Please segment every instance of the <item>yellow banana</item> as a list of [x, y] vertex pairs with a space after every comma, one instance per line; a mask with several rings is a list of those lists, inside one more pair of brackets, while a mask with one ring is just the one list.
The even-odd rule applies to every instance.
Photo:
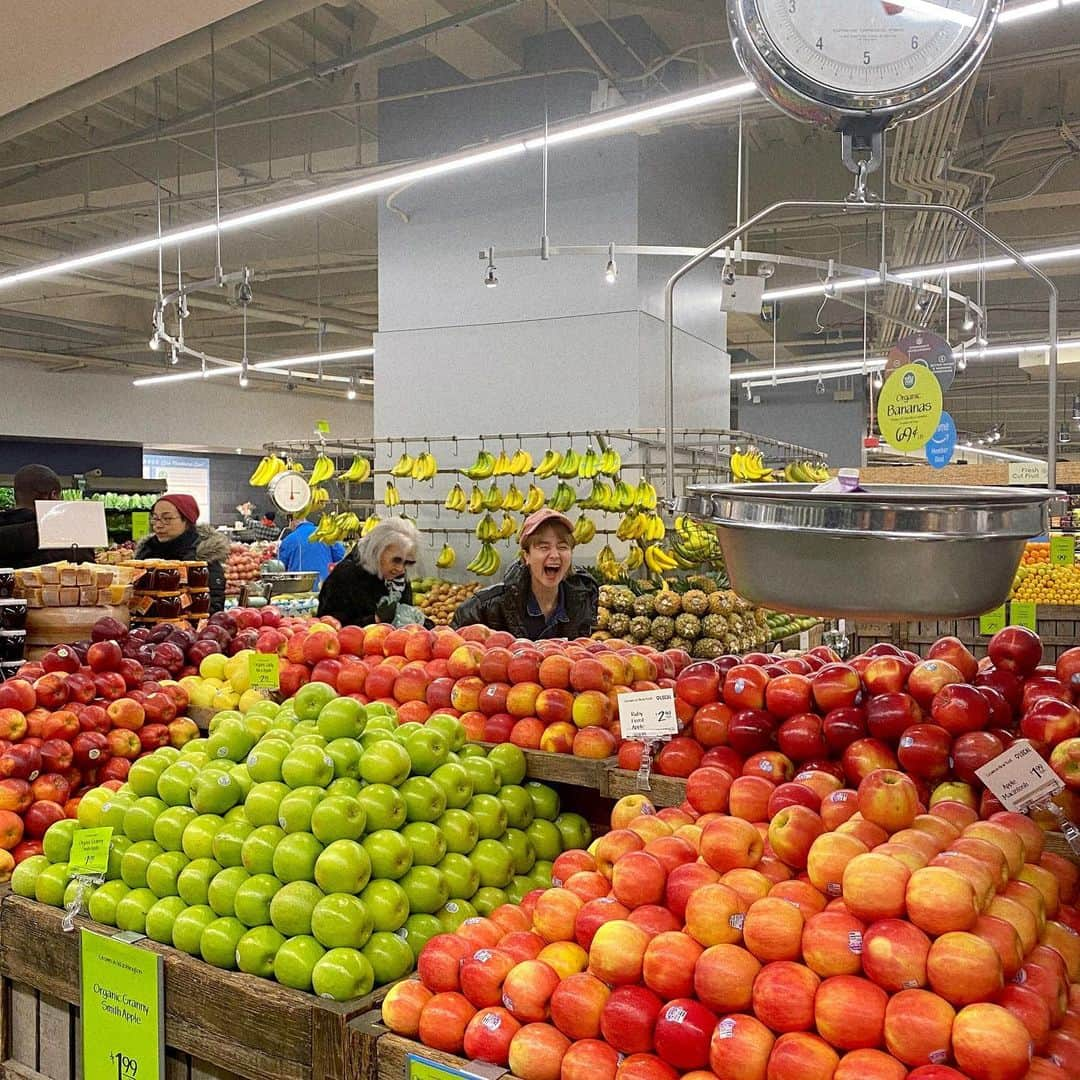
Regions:
[[576, 494], [566, 483], [560, 482], [557, 486], [548, 504], [551, 508], [564, 513], [573, 507], [576, 501]]
[[478, 485], [474, 484], [466, 507], [469, 513], [480, 513], [484, 508], [484, 494]]
[[493, 480], [484, 497], [484, 508], [488, 510], [497, 510], [502, 508], [504, 503], [502, 491]]
[[555, 475], [562, 462], [562, 456], [559, 452], [552, 449], [548, 449], [545, 454], [539, 465], [535, 468], [534, 473], [537, 478], [546, 479]]
[[532, 470], [533, 464], [532, 454], [522, 448], [518, 448], [511, 457], [510, 466], [510, 474], [516, 476], [523, 476]]
[[593, 448], [589, 446], [586, 451], [580, 462], [578, 472], [578, 476], [583, 479], [591, 479], [595, 478], [599, 470], [599, 460]]
[[436, 566], [440, 569], [445, 569], [453, 567], [456, 561], [456, 553], [453, 547], [445, 543], [436, 560]]
[[333, 464], [330, 458], [324, 453], [320, 452], [314, 464], [310, 481], [312, 485], [320, 484], [332, 478], [335, 472]]
[[495, 459], [492, 475], [497, 476], [507, 475], [510, 471], [510, 461], [503, 448]]
[[389, 508], [399, 505], [401, 500], [395, 484], [388, 480], [384, 492], [384, 505]]
[[369, 478], [371, 471], [371, 466], [369, 460], [360, 455], [356, 455], [350, 465], [348, 469], [341, 477], [342, 480], [361, 483]]
[[626, 570], [631, 572], [640, 568], [644, 562], [644, 550], [639, 546], [635, 545], [631, 549], [625, 561], [625, 566]]
[[368, 535], [372, 529], [378, 525], [381, 520], [378, 516], [373, 514], [366, 518], [361, 527], [360, 533], [361, 537]]
[[514, 536], [517, 530], [517, 525], [516, 521], [512, 515], [504, 512], [502, 524], [498, 531], [498, 538], [504, 540], [508, 539]]
[[581, 459], [581, 455], [571, 447], [563, 456], [562, 461], [557, 470], [558, 476], [563, 479], [571, 479], [577, 477]]
[[525, 500], [523, 495], [514, 482], [511, 483], [503, 498], [503, 509], [513, 511], [518, 511], [523, 508]]
[[491, 541], [498, 538], [499, 532], [499, 528], [495, 523], [490, 513], [486, 513], [477, 524], [474, 531], [477, 539], [486, 542]]
[[482, 449], [478, 454], [476, 462], [467, 469], [461, 471], [472, 480], [488, 479], [493, 475], [496, 461], [495, 457], [488, 451]]
[[575, 523], [572, 535], [577, 544], [587, 544], [593, 539], [596, 533], [596, 527], [594, 522], [586, 515], [582, 514]]
[[603, 454], [599, 466], [599, 472], [610, 477], [615, 477], [621, 469], [622, 465], [621, 456], [617, 451], [612, 448], [608, 448]]
[[406, 452], [401, 455], [396, 463], [390, 470], [390, 475], [396, 478], [412, 477], [415, 463], [413, 458]]
[[521, 509], [522, 512], [527, 515], [535, 512], [543, 507], [546, 501], [546, 496], [543, 490], [534, 484], [530, 484], [528, 491]]
[[270, 476], [270, 461], [269, 456], [263, 456], [259, 463], [249, 477], [248, 482], [250, 486], [263, 486], [268, 483]]
[[482, 543], [480, 550], [471, 562], [467, 565], [466, 569], [481, 576], [490, 576], [498, 570], [501, 561], [497, 551], [490, 543]]
[[452, 511], [461, 512], [465, 510], [467, 504], [465, 494], [459, 483], [455, 484], [447, 496], [445, 503], [445, 508]]
[[655, 545], [650, 545], [645, 549], [644, 556], [645, 565], [653, 574], [661, 574], [676, 568], [678, 564], [674, 559], [659, 547]]
[[636, 505], [642, 509], [651, 511], [655, 511], [658, 503], [658, 496], [655, 488], [648, 480], [643, 480], [637, 485], [636, 492]]
[[433, 455], [428, 451], [424, 451], [414, 460], [411, 472], [412, 479], [418, 481], [427, 481], [433, 478], [437, 471], [437, 463]]

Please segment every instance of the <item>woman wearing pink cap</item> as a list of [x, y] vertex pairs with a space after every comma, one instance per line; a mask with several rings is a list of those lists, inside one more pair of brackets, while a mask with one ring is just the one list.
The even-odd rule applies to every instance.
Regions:
[[456, 628], [478, 623], [531, 640], [584, 637], [592, 633], [598, 613], [598, 585], [589, 574], [572, 568], [573, 524], [566, 515], [550, 509], [542, 509], [527, 517], [520, 532], [521, 559], [512, 566], [501, 583], [480, 591], [458, 608], [451, 624]]
[[206, 561], [209, 569], [210, 612], [223, 610], [225, 602], [225, 577], [223, 564], [229, 553], [229, 541], [225, 536], [206, 525], [198, 525], [199, 507], [194, 497], [182, 494], [165, 494], [152, 507], [150, 521], [152, 532], [140, 541], [135, 552], [136, 559], [160, 559], [182, 561]]

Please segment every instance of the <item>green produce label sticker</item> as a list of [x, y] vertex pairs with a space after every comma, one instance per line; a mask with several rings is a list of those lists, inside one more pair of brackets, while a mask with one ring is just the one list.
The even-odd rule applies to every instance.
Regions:
[[906, 364], [889, 375], [880, 393], [878, 404], [878, 421], [882, 436], [889, 445], [900, 451], [916, 451], [922, 449], [934, 435], [942, 416], [942, 387], [936, 376], [926, 367], [920, 364]]
[[1011, 624], [1024, 627], [1036, 631], [1037, 605], [1032, 602], [1026, 602], [1014, 601], [1010, 607]]
[[406, 1080], [474, 1080], [483, 1074], [466, 1072], [439, 1064], [429, 1059], [412, 1054], [408, 1054], [407, 1060]]
[[96, 874], [103, 874], [107, 872], [110, 846], [113, 831], [112, 827], [76, 829], [72, 837], [69, 859], [69, 867], [73, 873]]
[[1058, 566], [1074, 566], [1076, 541], [1074, 536], [1052, 536], [1050, 540], [1050, 564]]
[[278, 690], [280, 686], [280, 657], [275, 653], [270, 654], [254, 653], [249, 658], [250, 688], [257, 689]]
[[83, 1077], [87, 1080], [160, 1080], [164, 1075], [163, 959], [159, 954], [82, 929], [80, 946], [80, 988]]
[[326, 420], [316, 420], [315, 427], [316, 432], [326, 435], [330, 433], [330, 423]]
[[136, 511], [131, 514], [132, 530], [132, 540], [138, 540], [150, 533], [149, 511]]
[[1004, 628], [1006, 624], [1006, 619], [1005, 604], [979, 617], [979, 634], [985, 636], [991, 636]]

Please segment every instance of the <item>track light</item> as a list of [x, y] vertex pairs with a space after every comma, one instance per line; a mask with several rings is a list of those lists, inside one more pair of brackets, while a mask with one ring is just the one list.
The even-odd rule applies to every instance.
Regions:
[[727, 258], [723, 265], [721, 276], [722, 284], [726, 287], [734, 286], [736, 277], [734, 267], [730, 258]]
[[752, 403], [753, 399], [753, 394], [752, 387], [748, 381], [746, 384], [746, 393], [747, 401]]
[[962, 324], [962, 328], [965, 332], [969, 332], [975, 328], [975, 321], [971, 311], [970, 303], [966, 298], [964, 301], [964, 316]]
[[346, 393], [346, 398], [351, 401], [356, 400], [357, 396], [357, 390], [355, 380], [355, 376], [350, 376], [348, 387]]
[[826, 388], [823, 381], [820, 377], [817, 382], [815, 387], [815, 391], [816, 395], [821, 396], [826, 393]]
[[180, 356], [176, 346], [171, 346], [170, 350], [169, 361], [170, 366], [175, 366], [179, 364]]
[[615, 285], [618, 275], [618, 269], [615, 257], [615, 244], [613, 242], [609, 244], [608, 253], [608, 259], [605, 271], [605, 281], [610, 285]]
[[156, 330], [149, 340], [148, 347], [153, 351], [159, 351], [162, 346], [162, 341]]
[[245, 389], [249, 386], [248, 365], [247, 357], [246, 356], [242, 358], [239, 378], [239, 384], [240, 388]]
[[1073, 394], [1072, 405], [1072, 419], [1080, 422], [1080, 391]]
[[929, 291], [921, 286], [916, 290], [915, 304], [917, 311], [925, 315], [928, 311], [931, 305], [933, 297]]
[[1058, 444], [1066, 444], [1071, 443], [1071, 434], [1068, 425], [1063, 421], [1059, 427], [1058, 436]]
[[829, 259], [826, 277], [824, 284], [824, 293], [826, 297], [834, 297], [836, 294], [835, 277], [835, 264], [833, 259]]
[[494, 261], [494, 251], [493, 247], [488, 247], [487, 252], [488, 264], [485, 272], [484, 281], [484, 285], [489, 288], [493, 288], [497, 287], [499, 283], [496, 273], [496, 267]]
[[876, 371], [872, 381], [874, 389], [879, 390], [883, 387], [883, 377], [881, 371]]

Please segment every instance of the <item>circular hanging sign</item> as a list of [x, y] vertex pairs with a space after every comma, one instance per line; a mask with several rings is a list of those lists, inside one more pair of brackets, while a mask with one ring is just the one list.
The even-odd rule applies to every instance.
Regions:
[[888, 353], [886, 368], [886, 374], [905, 364], [914, 363], [927, 367], [937, 378], [943, 391], [949, 391], [956, 373], [956, 362], [952, 347], [946, 340], [937, 334], [925, 331], [917, 331], [899, 340]]
[[957, 439], [957, 432], [954, 420], [948, 412], [942, 412], [940, 421], [930, 439], [926, 444], [925, 451], [928, 463], [935, 469], [943, 468], [948, 464], [954, 455]]
[[927, 366], [910, 363], [897, 368], [887, 379], [879, 395], [878, 404], [878, 424], [883, 438], [894, 449], [905, 452], [920, 450], [931, 440], [940, 421], [942, 413], [942, 386]]

